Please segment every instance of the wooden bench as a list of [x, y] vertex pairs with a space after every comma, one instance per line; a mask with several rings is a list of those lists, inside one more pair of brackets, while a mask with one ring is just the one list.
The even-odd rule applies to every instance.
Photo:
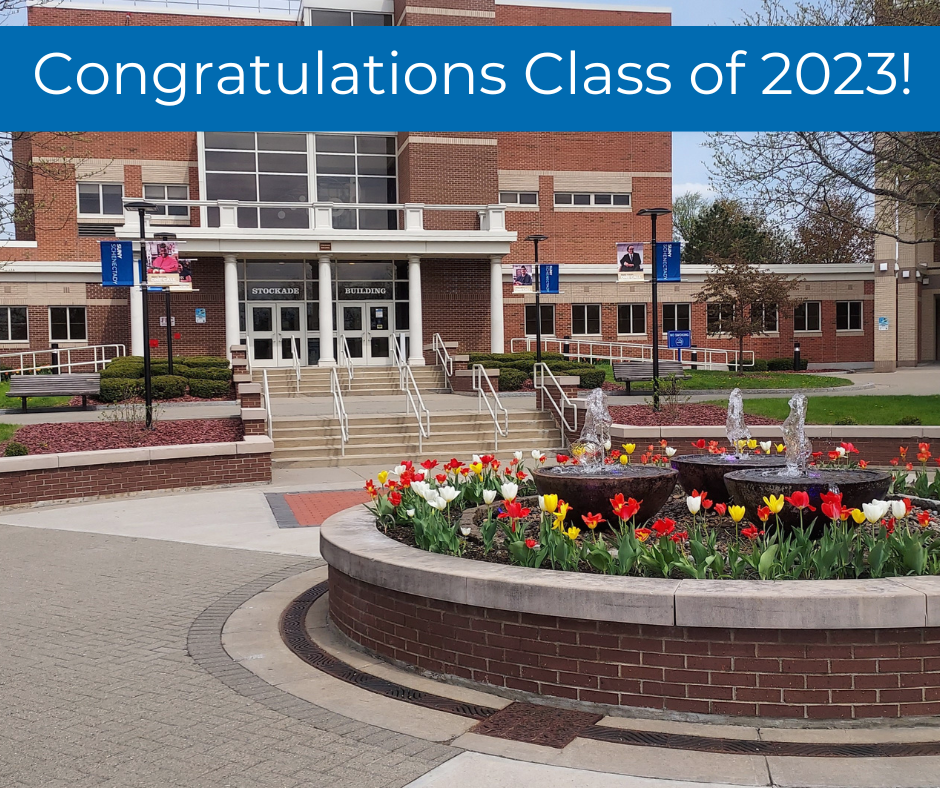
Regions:
[[100, 394], [100, 375], [95, 373], [48, 375], [10, 375], [10, 386], [7, 396], [12, 397], [20, 397], [22, 401], [22, 412], [27, 412], [27, 401], [28, 397], [53, 396], [82, 396], [82, 408], [87, 410], [87, 396]]
[[[612, 363], [614, 380], [625, 383], [625, 393], [631, 393], [631, 382], [652, 381], [653, 377], [653, 366], [652, 361], [642, 361], [638, 362], [616, 362]], [[685, 377], [682, 365], [679, 361], [672, 361], [660, 360], [659, 365], [659, 379], [675, 376], [679, 379]]]

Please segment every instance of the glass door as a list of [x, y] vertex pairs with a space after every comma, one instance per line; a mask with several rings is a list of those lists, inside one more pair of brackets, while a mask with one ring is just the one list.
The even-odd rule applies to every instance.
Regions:
[[303, 351], [304, 339], [301, 322], [301, 305], [281, 304], [277, 306], [279, 330], [278, 337], [280, 346], [278, 366], [293, 366], [295, 354], [299, 356], [301, 365], [303, 362]]
[[301, 306], [292, 304], [258, 303], [249, 303], [249, 337], [252, 364], [259, 367], [293, 366], [295, 349], [302, 349], [304, 345], [304, 337], [301, 320]]
[[390, 343], [395, 340], [392, 335], [390, 308], [389, 304], [384, 303], [380, 304], [370, 304], [366, 306], [368, 313], [368, 364], [379, 366], [386, 366], [392, 364], [392, 354]]
[[352, 362], [355, 366], [387, 366], [392, 364], [392, 355], [391, 344], [393, 340], [390, 305], [386, 303], [374, 304], [341, 302], [339, 306], [341, 331], [346, 340]]

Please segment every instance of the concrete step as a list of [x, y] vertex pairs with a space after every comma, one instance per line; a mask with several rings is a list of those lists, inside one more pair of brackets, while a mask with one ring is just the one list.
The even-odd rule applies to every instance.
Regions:
[[[494, 442], [494, 433], [467, 436], [462, 434], [439, 434], [432, 431], [431, 436], [423, 441], [425, 448], [433, 447], [451, 452], [461, 446], [468, 456], [481, 453], [479, 446]], [[406, 445], [418, 445], [417, 434], [397, 435], [392, 441], [386, 435], [384, 441], [378, 436], [373, 439], [351, 438], [346, 445], [347, 453], [365, 454], [378, 452], [391, 453]], [[338, 433], [325, 435], [315, 442], [302, 438], [283, 438], [275, 435], [274, 457], [284, 453], [313, 452], [325, 449], [341, 448], [342, 441]], [[546, 447], [556, 448], [560, 443], [560, 433], [549, 431], [530, 431], [525, 434], [518, 434], [510, 430], [508, 437], [499, 439], [502, 443], [523, 451], [527, 455], [534, 448], [544, 451]]]
[[[277, 467], [340, 467], [346, 465], [383, 465], [390, 468], [407, 458], [418, 460], [428, 456], [441, 460], [454, 455], [466, 462], [472, 453], [494, 453], [501, 457], [510, 458], [515, 447], [510, 434], [509, 438], [501, 439], [498, 450], [492, 441], [485, 443], [474, 442], [472, 448], [450, 446], [439, 447], [425, 441], [423, 450], [419, 450], [416, 442], [412, 445], [403, 445], [395, 452], [360, 454], [353, 453], [347, 444], [345, 456], [341, 454], [338, 448], [334, 450], [311, 451], [310, 455], [303, 455], [298, 452], [280, 453], [276, 451], [272, 456], [272, 463]], [[561, 450], [561, 446], [545, 446], [541, 449], [546, 452]]]

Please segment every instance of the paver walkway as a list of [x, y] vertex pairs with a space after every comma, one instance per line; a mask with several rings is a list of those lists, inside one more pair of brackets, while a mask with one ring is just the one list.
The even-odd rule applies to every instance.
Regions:
[[364, 489], [329, 492], [299, 493], [286, 494], [283, 498], [292, 511], [299, 526], [318, 526], [323, 524], [328, 517], [354, 505], [369, 502], [370, 496]]

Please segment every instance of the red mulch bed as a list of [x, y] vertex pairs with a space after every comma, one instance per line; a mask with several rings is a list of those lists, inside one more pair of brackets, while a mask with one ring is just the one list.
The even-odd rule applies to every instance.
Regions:
[[[154, 399], [154, 404], [193, 403], [216, 402], [230, 402], [236, 399], [233, 394], [212, 398], [195, 397], [187, 394], [180, 397], [169, 399]], [[88, 396], [88, 404], [109, 406], [115, 404], [100, 400], [93, 396]], [[70, 407], [80, 407], [82, 404], [82, 396], [75, 396], [70, 399], [69, 404]], [[131, 403], [140, 404], [144, 402], [143, 397], [134, 397], [123, 401], [119, 404], [124, 404]]]
[[[47, 423], [23, 426], [14, 433], [13, 439], [27, 446], [30, 454], [41, 454], [155, 446], [240, 441], [243, 437], [242, 422], [238, 419], [194, 419], [157, 422], [153, 430], [134, 429], [115, 426], [109, 423], [89, 422]], [[0, 454], [6, 445], [0, 443]]]
[[[628, 406], [612, 405], [608, 408], [615, 424], [647, 426], [725, 426], [727, 417], [727, 408], [715, 405], [692, 403], [672, 408], [666, 407], [658, 413], [653, 411], [648, 405], [632, 405]], [[747, 415], [748, 425], [779, 425], [780, 421], [772, 418], [755, 415]]]

